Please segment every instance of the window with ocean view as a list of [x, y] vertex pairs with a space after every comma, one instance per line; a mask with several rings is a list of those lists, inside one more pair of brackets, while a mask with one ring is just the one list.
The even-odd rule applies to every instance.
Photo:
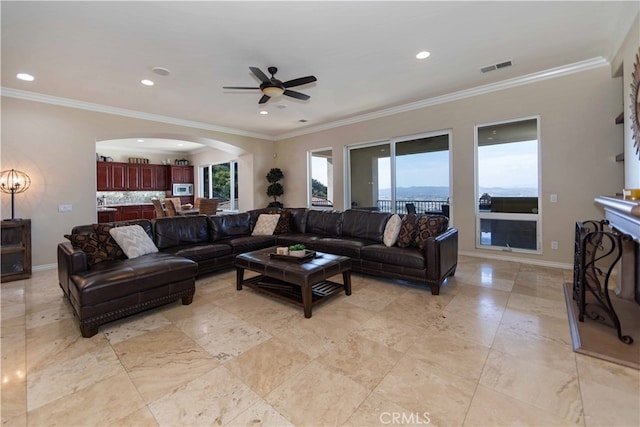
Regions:
[[538, 118], [517, 121], [476, 126], [476, 192], [477, 196], [476, 213], [477, 224], [476, 247], [496, 249], [506, 251], [540, 251], [539, 154], [538, 127]]
[[449, 147], [450, 133], [439, 132], [392, 139], [393, 140], [358, 146], [349, 147], [349, 185], [348, 192], [352, 208], [402, 213], [415, 210], [416, 213], [443, 213], [450, 217], [450, 164]]

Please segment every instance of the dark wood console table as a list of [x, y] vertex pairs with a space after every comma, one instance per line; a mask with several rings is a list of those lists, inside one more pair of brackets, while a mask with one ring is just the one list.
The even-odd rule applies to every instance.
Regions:
[[30, 219], [18, 219], [14, 220], [5, 220], [0, 222], [1, 232], [1, 246], [0, 253], [1, 257], [0, 276], [0, 282], [6, 282], [28, 278], [31, 276], [32, 271], [31, 238], [31, 223]]

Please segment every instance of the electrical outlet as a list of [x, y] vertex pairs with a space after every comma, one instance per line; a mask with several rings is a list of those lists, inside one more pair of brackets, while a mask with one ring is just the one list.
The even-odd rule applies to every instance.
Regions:
[[557, 203], [557, 194], [551, 194], [550, 197], [550, 202], [553, 203]]
[[72, 205], [70, 204], [60, 204], [58, 208], [59, 213], [70, 212], [72, 211]]
[[551, 244], [551, 249], [556, 250], [558, 249], [558, 241], [552, 241]]

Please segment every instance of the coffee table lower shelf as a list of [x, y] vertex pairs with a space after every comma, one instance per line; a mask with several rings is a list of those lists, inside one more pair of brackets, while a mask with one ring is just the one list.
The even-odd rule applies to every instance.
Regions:
[[258, 292], [304, 308], [306, 319], [311, 317], [311, 307], [315, 305], [320, 303], [340, 293], [345, 290], [345, 285], [327, 280], [326, 279], [311, 286], [311, 306], [306, 308], [303, 303], [302, 290], [300, 286], [262, 275], [258, 275], [242, 281], [242, 285], [246, 286]]

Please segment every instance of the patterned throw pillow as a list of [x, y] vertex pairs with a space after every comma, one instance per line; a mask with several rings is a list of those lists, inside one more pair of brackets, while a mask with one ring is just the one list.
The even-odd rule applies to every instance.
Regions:
[[64, 235], [71, 243], [74, 248], [81, 249], [86, 255], [88, 267], [92, 267], [91, 266], [110, 259], [109, 256], [99, 241], [97, 236], [94, 232], [89, 234], [68, 234]]
[[418, 217], [414, 214], [406, 214], [402, 219], [399, 236], [397, 240], [397, 246], [403, 248], [408, 247], [415, 243], [415, 235], [417, 231], [417, 223]]
[[426, 244], [426, 240], [430, 237], [436, 236], [446, 230], [448, 223], [447, 217], [440, 215], [423, 215], [418, 219], [416, 236], [415, 238], [415, 242], [419, 249], [423, 250]]
[[280, 217], [273, 234], [284, 234], [290, 232], [290, 226], [291, 214], [289, 210], [284, 210], [280, 212]]
[[108, 231], [129, 259], [152, 253], [158, 252], [158, 249], [143, 228], [139, 225], [133, 225], [129, 226], [115, 227]]
[[251, 236], [262, 235], [272, 235], [280, 219], [280, 214], [260, 214], [257, 221]]
[[108, 255], [110, 259], [126, 259], [126, 256], [120, 247], [110, 234], [109, 232], [113, 227], [107, 224], [93, 224], [93, 227], [99, 241]]
[[383, 242], [385, 246], [390, 247], [395, 245], [398, 239], [401, 229], [402, 220], [398, 214], [394, 214], [387, 222], [384, 232], [383, 237]]

